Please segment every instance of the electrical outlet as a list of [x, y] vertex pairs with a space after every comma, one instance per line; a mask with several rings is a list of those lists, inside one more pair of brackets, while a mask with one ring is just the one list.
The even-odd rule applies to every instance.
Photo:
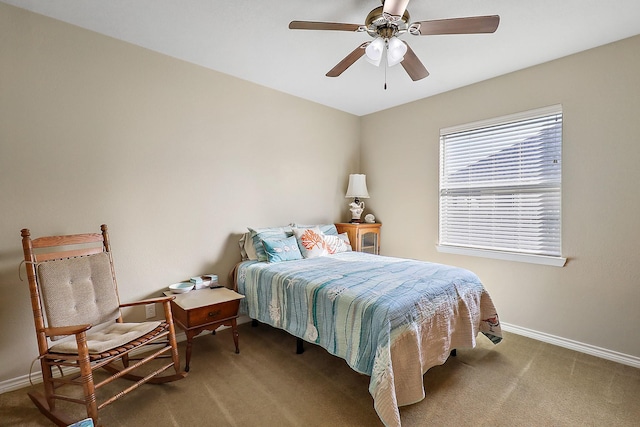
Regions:
[[145, 306], [146, 319], [154, 318], [156, 316], [155, 303], [151, 303], [146, 305]]

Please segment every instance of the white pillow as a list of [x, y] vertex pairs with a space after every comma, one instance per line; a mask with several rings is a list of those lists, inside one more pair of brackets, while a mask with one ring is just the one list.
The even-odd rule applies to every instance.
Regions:
[[254, 244], [254, 242], [251, 235], [251, 231], [246, 234], [245, 244], [244, 248], [246, 252], [247, 256], [249, 260], [257, 260], [258, 258]]
[[347, 233], [343, 233], [337, 236], [331, 235], [324, 235], [324, 240], [327, 247], [328, 254], [331, 254], [343, 252], [352, 251], [352, 248], [349, 241]]
[[293, 231], [302, 254], [304, 258], [313, 258], [328, 255], [328, 250], [324, 238], [325, 237], [318, 227], [312, 228], [294, 228]]
[[241, 260], [244, 261], [248, 260], [248, 256], [245, 247], [247, 235], [249, 233], [244, 233], [238, 242], [240, 248], [241, 256]]

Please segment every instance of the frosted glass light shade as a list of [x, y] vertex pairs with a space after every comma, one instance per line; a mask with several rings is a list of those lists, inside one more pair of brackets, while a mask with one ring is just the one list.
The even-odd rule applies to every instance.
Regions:
[[387, 54], [387, 62], [389, 67], [393, 66], [403, 61], [405, 53], [407, 52], [407, 48], [406, 44], [397, 38], [393, 37], [388, 41]]
[[365, 49], [366, 60], [376, 66], [380, 64], [385, 46], [384, 40], [380, 36], [371, 42]]
[[350, 174], [348, 187], [345, 198], [370, 198], [367, 188], [366, 183], [366, 175], [362, 174]]

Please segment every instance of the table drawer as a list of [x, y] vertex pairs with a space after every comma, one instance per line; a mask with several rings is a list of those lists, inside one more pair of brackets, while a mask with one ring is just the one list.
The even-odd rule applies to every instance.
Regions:
[[234, 300], [213, 305], [192, 309], [187, 312], [187, 326], [191, 328], [192, 327], [203, 325], [237, 316], [240, 300]]

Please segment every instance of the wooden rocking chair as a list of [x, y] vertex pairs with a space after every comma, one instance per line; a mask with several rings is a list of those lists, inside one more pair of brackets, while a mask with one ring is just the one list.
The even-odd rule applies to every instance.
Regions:
[[[22, 240], [45, 393], [32, 392], [28, 395], [42, 413], [58, 425], [66, 426], [78, 420], [56, 408], [56, 400], [62, 400], [85, 405], [87, 414], [98, 426], [98, 411], [144, 383], [162, 383], [185, 378], [186, 372], [181, 372], [170, 302], [175, 297], [164, 297], [124, 304], [120, 304], [106, 225], [101, 225], [102, 232], [61, 236], [40, 237], [32, 240], [28, 229], [21, 230]], [[164, 309], [164, 321], [136, 323], [124, 323], [120, 308], [162, 302]], [[134, 381], [132, 385], [98, 404], [96, 391], [118, 378], [124, 378]], [[171, 357], [159, 367], [152, 365], [153, 372], [140, 376], [132, 371], [159, 357]], [[94, 369], [103, 368], [111, 375], [99, 382], [94, 382]], [[61, 389], [70, 387], [76, 390], [75, 394], [61, 394]], [[54, 377], [53, 367], [66, 370], [65, 374]], [[172, 366], [176, 373], [160, 375]]]

